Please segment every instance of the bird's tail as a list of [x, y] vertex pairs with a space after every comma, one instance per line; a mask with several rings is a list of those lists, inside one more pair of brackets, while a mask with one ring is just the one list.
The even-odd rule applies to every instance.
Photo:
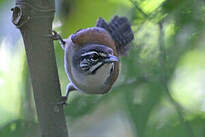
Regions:
[[106, 23], [106, 22], [103, 18], [99, 18], [96, 25], [97, 27], [101, 27], [107, 30], [110, 34], [114, 40], [115, 41], [117, 50], [120, 55], [127, 55], [129, 48], [129, 43], [134, 39], [134, 35], [132, 31], [131, 26], [129, 23], [127, 18], [126, 17], [122, 17], [114, 16], [112, 20], [108, 23]]

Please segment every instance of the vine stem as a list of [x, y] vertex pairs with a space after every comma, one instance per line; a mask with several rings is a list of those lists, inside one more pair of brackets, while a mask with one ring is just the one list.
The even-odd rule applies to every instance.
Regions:
[[160, 62], [162, 71], [162, 75], [161, 79], [164, 87], [165, 89], [165, 91], [170, 101], [173, 105], [174, 106], [177, 113], [180, 121], [184, 126], [187, 132], [187, 135], [190, 137], [194, 137], [194, 135], [192, 129], [190, 125], [186, 120], [185, 122], [184, 116], [183, 109], [180, 105], [171, 95], [170, 90], [168, 86], [167, 70], [166, 69], [167, 57], [166, 50], [164, 46], [164, 34], [163, 27], [163, 23], [162, 21], [158, 23], [159, 29], [160, 29], [159, 38], [159, 43], [160, 55], [161, 53], [160, 58]]
[[137, 1], [131, 0], [130, 1], [141, 14], [146, 18], [148, 18], [148, 16], [138, 5]]

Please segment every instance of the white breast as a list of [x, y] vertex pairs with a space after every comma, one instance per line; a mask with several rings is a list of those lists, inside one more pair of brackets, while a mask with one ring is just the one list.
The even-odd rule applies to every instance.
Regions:
[[111, 70], [113, 66], [113, 64], [105, 64], [100, 68], [98, 69], [96, 73], [92, 75], [93, 74], [87, 75], [89, 74], [83, 74], [78, 72], [74, 69], [71, 70], [74, 81], [77, 81], [77, 83], [74, 83], [78, 89], [79, 89], [84, 92], [89, 93], [102, 93], [106, 91], [103, 91], [107, 85], [105, 85], [105, 81], [107, 80], [110, 75]]

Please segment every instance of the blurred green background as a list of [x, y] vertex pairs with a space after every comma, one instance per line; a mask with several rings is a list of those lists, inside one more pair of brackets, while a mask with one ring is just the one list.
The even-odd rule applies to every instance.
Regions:
[[[98, 17], [104, 17], [108, 22], [114, 15], [127, 16], [131, 22], [135, 37], [131, 45], [131, 49], [129, 55], [121, 58], [121, 70], [120, 75], [111, 92], [105, 95], [87, 95], [77, 92], [71, 92], [69, 100], [65, 112], [70, 137], [205, 137], [205, 0], [59, 0], [55, 2], [57, 9], [55, 19], [53, 23], [53, 28], [61, 34], [65, 38], [80, 28], [90, 27], [94, 26]], [[0, 137], [39, 137], [39, 130], [32, 92], [32, 86], [30, 80], [23, 42], [19, 31], [11, 22], [12, 13], [10, 10], [15, 4], [13, 0], [0, 0]], [[65, 87], [68, 82], [64, 69], [63, 62], [64, 52], [56, 41], [55, 43], [55, 50], [62, 93], [65, 94]]]

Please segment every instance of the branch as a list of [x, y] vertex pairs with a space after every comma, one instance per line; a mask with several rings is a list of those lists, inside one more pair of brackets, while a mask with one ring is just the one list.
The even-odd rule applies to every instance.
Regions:
[[159, 42], [160, 54], [161, 54], [160, 58], [160, 62], [162, 70], [162, 77], [161, 77], [163, 85], [165, 89], [167, 95], [171, 103], [172, 103], [176, 110], [179, 117], [180, 122], [183, 124], [187, 132], [187, 135], [190, 137], [194, 137], [194, 135], [192, 129], [190, 125], [186, 120], [185, 122], [184, 115], [182, 109], [182, 108], [177, 102], [171, 95], [170, 91], [168, 87], [168, 81], [166, 67], [167, 60], [166, 51], [164, 45], [164, 39], [163, 24], [164, 23], [160, 22], [157, 24], [159, 25], [160, 33], [159, 38]]
[[61, 95], [59, 80], [57, 71], [56, 62], [53, 45], [53, 41], [49, 38], [49, 34], [51, 34], [52, 26], [52, 22], [54, 17], [55, 9], [55, 0], [16, 0], [16, 5], [13, 9], [13, 16], [12, 21], [20, 30], [23, 37], [27, 58], [33, 88], [35, 103], [37, 111], [38, 118], [40, 126], [41, 136], [44, 137], [68, 137], [68, 133], [66, 125], [64, 113], [62, 105], [57, 105], [57, 102], [59, 102]]

